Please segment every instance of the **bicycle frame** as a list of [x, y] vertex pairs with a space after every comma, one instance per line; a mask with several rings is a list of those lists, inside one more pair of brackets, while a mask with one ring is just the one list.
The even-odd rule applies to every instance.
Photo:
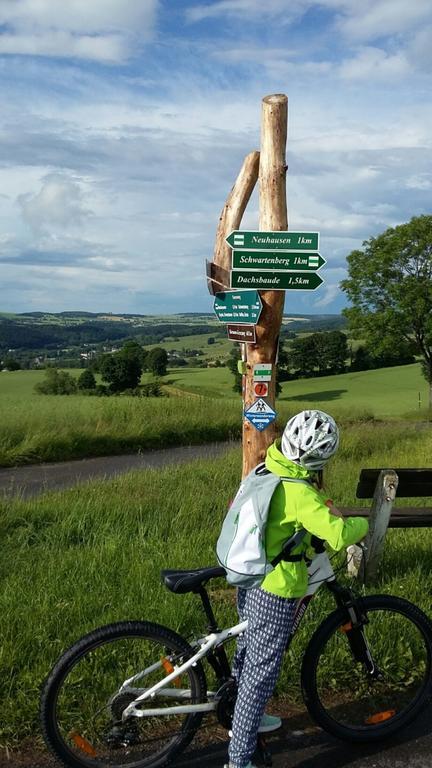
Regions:
[[[148, 709], [142, 708], [142, 704], [147, 700], [158, 697], [165, 698], [187, 699], [191, 697], [191, 691], [186, 689], [174, 689], [165, 687], [174, 681], [190, 668], [195, 665], [217, 648], [246, 631], [248, 624], [247, 620], [226, 629], [211, 633], [194, 641], [191, 648], [199, 648], [191, 657], [150, 688], [135, 688], [134, 684], [145, 677], [163, 666], [163, 660], [157, 662], [124, 681], [117, 693], [129, 693], [138, 694], [136, 699], [125, 708], [122, 715], [122, 721], [132, 716], [140, 718], [155, 716], [195, 713], [203, 713], [213, 711], [217, 708], [217, 694], [209, 690], [207, 695], [210, 700], [206, 703], [196, 704], [182, 704], [174, 706]], [[335, 582], [334, 571], [327, 554], [324, 550], [316, 555], [308, 566], [308, 588], [304, 597], [298, 600], [292, 628], [288, 642], [289, 645], [305, 613], [310, 602], [323, 583]]]

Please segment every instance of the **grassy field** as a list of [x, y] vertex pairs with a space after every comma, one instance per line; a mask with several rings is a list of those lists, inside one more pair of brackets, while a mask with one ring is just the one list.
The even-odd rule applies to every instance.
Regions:
[[[331, 412], [335, 411], [366, 410], [378, 418], [399, 417], [406, 413], [419, 411], [419, 392], [423, 411], [428, 407], [428, 389], [426, 381], [422, 376], [419, 363], [408, 366], [404, 366], [315, 378], [302, 379], [282, 383], [282, 391], [277, 402], [279, 407], [290, 404], [296, 409], [318, 407]], [[232, 376], [226, 368], [206, 369], [180, 369], [168, 372], [168, 377], [174, 386], [184, 390], [212, 397], [237, 397], [232, 391]]]
[[[175, 596], [161, 587], [159, 573], [163, 567], [184, 568], [214, 564], [214, 545], [227, 507], [239, 481], [241, 453], [236, 449], [223, 458], [160, 471], [134, 472], [106, 482], [96, 482], [59, 493], [50, 493], [31, 501], [1, 502], [0, 527], [2, 554], [0, 561], [0, 698], [0, 743], [3, 747], [38, 731], [37, 710], [40, 685], [57, 656], [83, 633], [100, 624], [128, 618], [144, 618], [165, 623], [182, 632], [203, 629], [201, 610], [196, 596]], [[340, 453], [332, 464], [327, 483], [329, 494], [343, 506], [353, 506], [357, 474], [362, 466], [427, 466], [432, 449], [432, 436], [429, 430], [418, 431], [415, 425], [374, 425], [354, 425], [343, 430]], [[407, 595], [430, 613], [432, 589], [432, 531], [389, 531], [385, 560], [385, 576], [375, 591]], [[312, 630], [332, 604], [324, 593], [315, 603], [288, 655], [279, 688], [299, 699], [298, 672], [302, 653]], [[233, 590], [216, 581], [213, 592], [218, 616], [224, 621], [234, 621]]]
[[[239, 436], [241, 431], [241, 398], [232, 389], [233, 378], [227, 368], [183, 369], [170, 369], [165, 379], [169, 398], [134, 398], [128, 397], [102, 398], [82, 396], [45, 396], [34, 393], [34, 384], [43, 378], [44, 371], [20, 371], [0, 373], [0, 466], [130, 452], [179, 444], [197, 444]], [[359, 418], [399, 419], [408, 414], [413, 418], [426, 419], [427, 387], [417, 365], [335, 376], [286, 382], [276, 405], [280, 424], [301, 408], [318, 407], [328, 411], [343, 421]], [[418, 408], [419, 391], [423, 410]], [[181, 395], [192, 394], [193, 398]]]

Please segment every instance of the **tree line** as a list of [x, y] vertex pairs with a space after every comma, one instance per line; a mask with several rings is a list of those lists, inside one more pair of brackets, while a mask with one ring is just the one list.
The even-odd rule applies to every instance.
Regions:
[[18, 350], [39, 350], [43, 349], [52, 350], [67, 346], [74, 346], [88, 344], [108, 344], [132, 337], [141, 343], [147, 345], [158, 344], [168, 337], [182, 337], [197, 334], [215, 333], [214, 326], [203, 324], [192, 325], [184, 323], [164, 323], [152, 325], [148, 327], [136, 326], [126, 321], [98, 321], [68, 324], [30, 323], [30, 317], [28, 321], [5, 319], [0, 319], [0, 352], [11, 349]]
[[[341, 331], [336, 331], [319, 332], [294, 339], [290, 344], [290, 348], [286, 349], [285, 344], [281, 341], [279, 345], [277, 372], [276, 394], [281, 391], [280, 382], [298, 379], [331, 375], [343, 373], [350, 371], [357, 371], [402, 365], [415, 363], [412, 345], [402, 344], [397, 348], [390, 351], [377, 353], [375, 350], [362, 345], [352, 352], [349, 344], [347, 335]], [[241, 374], [238, 372], [239, 348], [234, 348], [231, 353], [227, 364], [234, 377], [233, 391], [241, 392], [242, 388]]]
[[[156, 347], [151, 350], [145, 350], [135, 340], [128, 340], [119, 352], [99, 356], [90, 367], [84, 370], [77, 379], [65, 371], [60, 371], [56, 368], [47, 368], [44, 380], [35, 385], [35, 390], [40, 394], [55, 394], [70, 395], [78, 392], [86, 394], [105, 395], [124, 393], [143, 396], [158, 396], [162, 395], [160, 381], [156, 380], [140, 385], [141, 378], [143, 371], [150, 371], [156, 378], [165, 375], [168, 361], [167, 354], [164, 349]], [[95, 373], [99, 373], [103, 384], [97, 384]]]

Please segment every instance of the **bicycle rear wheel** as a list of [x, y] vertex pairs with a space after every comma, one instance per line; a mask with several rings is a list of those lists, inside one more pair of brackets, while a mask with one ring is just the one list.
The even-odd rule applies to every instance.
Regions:
[[[60, 658], [47, 679], [41, 696], [41, 717], [43, 734], [48, 746], [65, 764], [74, 768], [123, 768], [155, 768], [165, 765], [190, 742], [201, 722], [202, 713], [155, 715], [122, 719], [123, 710], [141, 693], [163, 679], [193, 653], [188, 643], [180, 636], [163, 626], [146, 622], [122, 622], [100, 628], [81, 639]], [[165, 686], [155, 697], [145, 701], [143, 708], [165, 708], [179, 704], [206, 702], [206, 682], [202, 667], [199, 663]], [[128, 680], [129, 684], [120, 691], [121, 686]]]
[[364, 614], [366, 622], [362, 629], [372, 661], [369, 665], [356, 659], [356, 644], [363, 642], [350, 623], [346, 610], [337, 609], [317, 628], [307, 648], [302, 665], [302, 686], [305, 703], [312, 718], [324, 729], [340, 739], [357, 742], [369, 742], [388, 737], [413, 720], [431, 697], [432, 626], [425, 614], [412, 603], [397, 597], [378, 595], [358, 599], [358, 604]]

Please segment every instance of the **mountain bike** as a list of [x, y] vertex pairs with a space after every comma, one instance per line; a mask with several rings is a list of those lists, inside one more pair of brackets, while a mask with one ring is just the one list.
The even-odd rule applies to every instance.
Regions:
[[[222, 630], [218, 626], [205, 585], [212, 579], [223, 577], [226, 573], [220, 566], [187, 571], [162, 570], [163, 583], [173, 592], [180, 594], [191, 592], [199, 594], [209, 626], [202, 636], [189, 641], [167, 627], [144, 621], [125, 621], [104, 626], [87, 634], [62, 655], [48, 676], [41, 696], [41, 719], [44, 738], [55, 755], [72, 768], [157, 768], [168, 764], [185, 749], [199, 729], [203, 716], [212, 713], [225, 728], [230, 729], [236, 697], [236, 687], [224, 645], [247, 630], [247, 620]], [[390, 736], [412, 721], [432, 696], [431, 678], [432, 624], [420, 609], [405, 599], [388, 595], [356, 596], [351, 589], [339, 583], [322, 541], [313, 538], [315, 556], [308, 562], [309, 582], [307, 594], [298, 601], [291, 639], [318, 589], [324, 584], [335, 599], [336, 607], [315, 630], [306, 648], [301, 669], [301, 687], [306, 708], [317, 724], [334, 736], [352, 742], [373, 742]], [[208, 663], [213, 685], [209, 690], [203, 664]], [[293, 536], [284, 548], [287, 552], [296, 544]]]

